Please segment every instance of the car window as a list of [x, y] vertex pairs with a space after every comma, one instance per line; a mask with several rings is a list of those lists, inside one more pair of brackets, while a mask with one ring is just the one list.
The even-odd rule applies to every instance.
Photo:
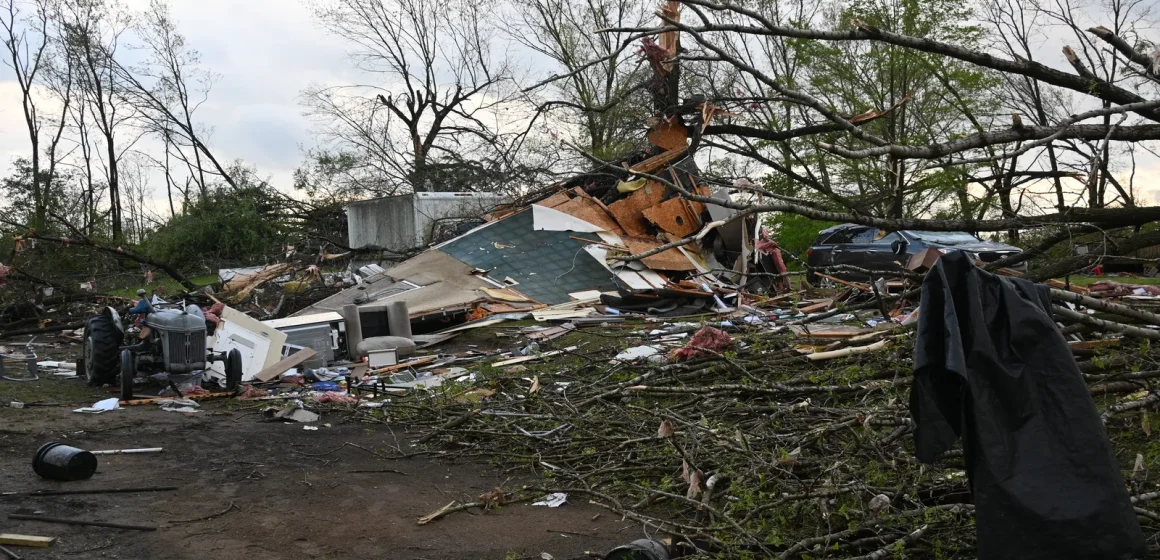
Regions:
[[970, 233], [964, 232], [944, 232], [909, 230], [908, 233], [919, 240], [941, 244], [951, 245], [965, 243], [976, 243], [981, 240]]
[[853, 243], [862, 244], [868, 244], [873, 243], [879, 231], [877, 228], [858, 229], [856, 234], [853, 238]]
[[837, 244], [852, 243], [854, 237], [860, 230], [852, 228], [848, 228], [837, 231], [831, 234], [824, 242], [826, 244]]
[[[891, 244], [895, 241], [898, 241], [903, 239], [899, 233], [895, 232], [890, 232], [880, 238], [873, 241], [874, 244], [883, 244], [887, 245]], [[879, 235], [881, 235], [882, 231], [879, 231]]]

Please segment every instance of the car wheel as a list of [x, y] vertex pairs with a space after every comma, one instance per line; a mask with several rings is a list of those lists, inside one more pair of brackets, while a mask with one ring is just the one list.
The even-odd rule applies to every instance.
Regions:
[[121, 333], [111, 318], [103, 314], [91, 317], [87, 322], [84, 334], [84, 347], [85, 375], [89, 385], [98, 386], [112, 382], [120, 368], [118, 361], [120, 347], [122, 339]]

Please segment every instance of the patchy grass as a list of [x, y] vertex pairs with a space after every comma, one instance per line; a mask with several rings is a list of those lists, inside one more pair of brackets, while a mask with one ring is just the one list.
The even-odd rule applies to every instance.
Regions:
[[[1125, 284], [1148, 285], [1160, 285], [1160, 278], [1146, 277], [1125, 277], [1103, 276], [1081, 276], [1078, 275], [1070, 277], [1070, 281], [1073, 285], [1086, 287], [1103, 280], [1109, 280]], [[1058, 278], [1059, 281], [1066, 281], [1066, 278]]]
[[[144, 288], [148, 290], [160, 286], [164, 287], [164, 294], [172, 294], [184, 291], [184, 287], [175, 280], [159, 273], [159, 278], [151, 285], [143, 285], [105, 291], [106, 294], [116, 296], [128, 298], [136, 298], [136, 291], [140, 288]], [[193, 283], [199, 287], [210, 285], [217, 283], [218, 279], [217, 274], [209, 274], [190, 278]]]
[[82, 379], [65, 379], [53, 378], [42, 374], [38, 381], [14, 382], [0, 379], [0, 392], [4, 401], [0, 403], [0, 414], [8, 410], [18, 410], [7, 408], [10, 401], [20, 401], [25, 403], [48, 404], [80, 404], [87, 405], [109, 396], [104, 390], [87, 386], [86, 382]]

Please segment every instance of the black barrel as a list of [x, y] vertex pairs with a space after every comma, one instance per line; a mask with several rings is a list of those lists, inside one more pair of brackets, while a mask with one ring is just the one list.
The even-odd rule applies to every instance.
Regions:
[[639, 539], [627, 545], [621, 546], [614, 549], [604, 556], [602, 560], [670, 560], [669, 552], [666, 546], [659, 542], [649, 539]]
[[33, 459], [32, 464], [34, 471], [40, 476], [44, 478], [65, 481], [71, 481], [88, 479], [95, 473], [98, 464], [96, 456], [90, 452], [60, 443], [47, 443], [39, 448]]

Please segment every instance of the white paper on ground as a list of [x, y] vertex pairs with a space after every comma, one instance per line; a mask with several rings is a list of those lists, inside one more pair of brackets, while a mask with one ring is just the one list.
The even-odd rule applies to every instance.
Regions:
[[545, 496], [543, 500], [533, 503], [532, 506], [545, 506], [553, 508], [559, 507], [565, 504], [567, 499], [567, 494], [563, 493], [553, 493]]
[[87, 407], [76, 409], [73, 412], [90, 413], [97, 414], [112, 410], [120, 409], [119, 400], [118, 398], [109, 398], [97, 402], [91, 407]]
[[630, 361], [654, 356], [660, 354], [664, 351], [661, 347], [647, 345], [630, 348], [616, 355], [614, 359], [622, 361]]

